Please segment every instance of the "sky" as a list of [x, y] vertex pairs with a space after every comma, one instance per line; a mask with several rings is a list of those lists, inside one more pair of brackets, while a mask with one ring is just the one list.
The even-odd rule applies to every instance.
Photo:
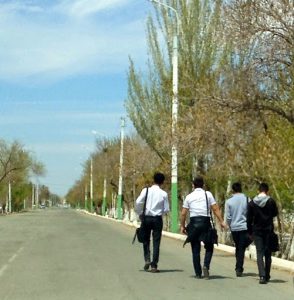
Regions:
[[[152, 10], [152, 4], [147, 0], [0, 0], [0, 138], [10, 143], [16, 139], [40, 161], [45, 165], [47, 171], [44, 177], [32, 179], [48, 186], [51, 192], [63, 196], [80, 176], [82, 171], [82, 164], [94, 149], [95, 138], [99, 136], [115, 137], [120, 135], [120, 118], [126, 116], [124, 102], [127, 96], [127, 81], [128, 57], [131, 56], [139, 67], [144, 69], [147, 54], [145, 28], [147, 16]], [[133, 130], [130, 120], [126, 119], [126, 132]], [[97, 134], [93, 134], [93, 129]]]

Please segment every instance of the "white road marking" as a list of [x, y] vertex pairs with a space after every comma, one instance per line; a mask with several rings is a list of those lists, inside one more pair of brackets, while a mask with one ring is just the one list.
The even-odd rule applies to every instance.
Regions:
[[8, 264], [3, 265], [0, 270], [0, 278], [4, 273], [7, 268], [8, 268], [9, 264], [13, 262], [17, 257], [23, 249], [23, 247], [22, 247], [18, 249], [15, 254], [12, 255], [8, 260]]

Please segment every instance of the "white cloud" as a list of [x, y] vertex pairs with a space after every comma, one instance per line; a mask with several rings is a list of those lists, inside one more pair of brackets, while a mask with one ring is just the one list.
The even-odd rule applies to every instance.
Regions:
[[104, 10], [116, 8], [120, 6], [124, 5], [130, 2], [130, 0], [75, 0], [65, 0], [60, 3], [60, 4], [55, 7], [62, 12], [78, 18], [87, 16]]
[[[58, 13], [51, 8], [47, 9], [34, 5], [27, 5], [12, 1], [10, 6], [0, 5], [0, 80], [10, 81], [31, 80], [56, 80], [66, 77], [81, 74], [123, 72], [127, 67], [129, 54], [135, 57], [141, 57], [145, 55], [145, 43], [144, 20], [129, 20], [117, 25], [115, 19], [104, 19], [103, 23], [99, 23], [99, 18], [89, 19], [62, 18], [58, 17]], [[68, 11], [85, 16], [103, 9], [110, 9], [129, 2], [131, 0], [112, 0], [102, 1], [79, 0], [75, 1], [64, 1], [59, 5], [68, 6]], [[42, 13], [32, 18], [32, 14], [19, 13], [25, 9]], [[124, 11], [120, 10], [118, 16], [122, 15]]]

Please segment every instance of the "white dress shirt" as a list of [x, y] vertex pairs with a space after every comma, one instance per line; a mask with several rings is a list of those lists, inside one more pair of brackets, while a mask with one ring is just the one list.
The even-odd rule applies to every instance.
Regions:
[[[145, 214], [147, 216], [160, 216], [169, 212], [169, 206], [168, 197], [167, 193], [158, 186], [158, 185], [155, 184], [148, 188], [148, 192]], [[136, 206], [135, 210], [138, 215], [142, 214], [146, 194], [146, 190], [147, 188], [144, 188], [141, 192], [139, 196], [136, 201]]]
[[208, 208], [210, 211], [210, 206], [216, 204], [216, 202], [211, 192], [205, 190], [201, 188], [195, 188], [193, 192], [187, 195], [185, 199], [183, 204], [183, 208], [185, 208], [189, 209], [190, 215], [190, 217], [201, 216], [210, 216], [209, 211], [207, 214], [207, 205], [205, 193], [206, 191], [208, 202]]

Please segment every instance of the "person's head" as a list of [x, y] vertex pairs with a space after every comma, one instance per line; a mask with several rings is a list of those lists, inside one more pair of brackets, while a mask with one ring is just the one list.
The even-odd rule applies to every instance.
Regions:
[[203, 188], [204, 184], [204, 182], [203, 177], [199, 176], [195, 177], [193, 180], [193, 184], [194, 188]]
[[259, 186], [259, 190], [258, 188], [259, 192], [264, 193], [268, 193], [269, 189], [269, 188], [268, 184], [263, 182], [263, 184], [262, 182]]
[[232, 189], [234, 193], [241, 193], [242, 191], [242, 187], [240, 182], [236, 182], [232, 184]]
[[163, 173], [157, 172], [156, 172], [153, 177], [154, 182], [155, 184], [162, 185], [164, 183], [165, 179], [165, 177]]

